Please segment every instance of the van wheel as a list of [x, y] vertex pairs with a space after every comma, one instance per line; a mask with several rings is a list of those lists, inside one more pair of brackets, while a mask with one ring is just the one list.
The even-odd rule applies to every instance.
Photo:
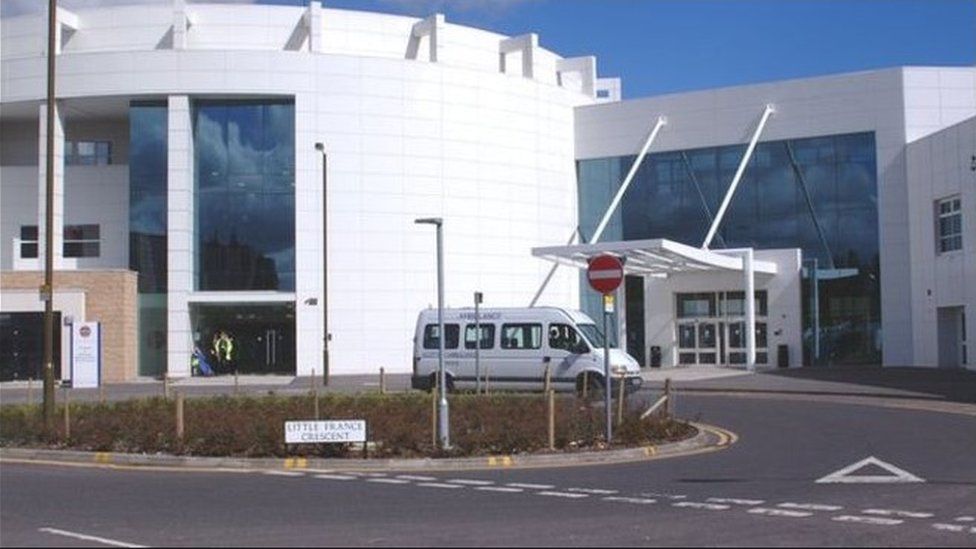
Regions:
[[[448, 393], [452, 393], [455, 391], [453, 378], [449, 375], [445, 373], [446, 391]], [[436, 392], [437, 388], [438, 376], [436, 372], [430, 375], [430, 385], [429, 383], [430, 390], [427, 392]]]
[[[588, 400], [596, 400], [603, 397], [603, 378], [598, 374], [590, 372], [585, 372], [577, 377], [576, 386], [576, 390], [578, 398], [585, 398]], [[584, 395], [584, 386], [587, 388]]]

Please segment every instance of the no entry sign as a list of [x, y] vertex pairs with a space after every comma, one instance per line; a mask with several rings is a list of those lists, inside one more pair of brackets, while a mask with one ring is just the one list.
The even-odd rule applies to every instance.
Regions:
[[587, 278], [590, 285], [593, 289], [603, 294], [612, 293], [618, 288], [623, 279], [623, 266], [619, 259], [614, 256], [605, 254], [594, 257], [590, 260], [587, 272]]

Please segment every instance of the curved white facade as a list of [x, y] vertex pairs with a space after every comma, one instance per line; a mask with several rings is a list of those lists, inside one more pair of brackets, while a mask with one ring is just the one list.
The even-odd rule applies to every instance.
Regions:
[[[309, 7], [189, 4], [178, 1], [166, 5], [101, 8], [62, 13], [57, 88], [61, 118], [68, 135], [101, 135], [115, 140], [113, 166], [68, 167], [64, 176], [65, 208], [61, 224], [79, 217], [102, 226], [103, 252], [99, 258], [62, 264], [66, 268], [116, 269], [129, 267], [127, 240], [127, 107], [131, 100], [155, 99], [168, 101], [168, 372], [175, 376], [189, 375], [191, 303], [285, 301], [295, 303], [296, 374], [321, 373], [323, 262], [328, 268], [332, 374], [408, 370], [416, 312], [436, 302], [434, 234], [430, 227], [413, 224], [415, 218], [435, 216], [444, 218], [447, 305], [469, 305], [474, 291], [484, 291], [486, 306], [525, 306], [549, 270], [548, 265], [529, 256], [531, 247], [567, 240], [577, 226], [573, 107], [597, 102], [594, 58], [563, 59], [539, 46], [535, 34], [513, 38], [446, 23], [441, 15], [423, 19]], [[193, 141], [189, 113], [195, 100], [214, 98], [291, 98], [295, 105], [295, 293], [195, 292], [193, 269]], [[12, 256], [10, 244], [20, 226], [37, 222], [44, 175], [37, 169], [42, 154], [46, 19], [36, 14], [2, 20], [3, 214], [2, 270], [29, 268]], [[578, 302], [578, 273], [562, 270], [549, 285], [542, 302], [570, 307]], [[322, 162], [314, 143], [323, 142], [328, 154], [328, 259], [323, 261]]]

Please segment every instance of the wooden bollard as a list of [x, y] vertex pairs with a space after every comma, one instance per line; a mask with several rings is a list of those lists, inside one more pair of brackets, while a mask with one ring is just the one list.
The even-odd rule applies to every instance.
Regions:
[[100, 404], [105, 404], [106, 400], [106, 396], [104, 382], [103, 384], [100, 379], [99, 384], [99, 391], [98, 395]]
[[379, 388], [381, 394], [386, 394], [386, 386], [385, 371], [383, 367], [380, 367], [379, 374]]
[[548, 407], [548, 444], [550, 452], [555, 450], [555, 402], [554, 391], [550, 389], [547, 393]]
[[666, 418], [670, 419], [672, 416], [672, 391], [671, 378], [666, 378], [664, 388], [664, 395], [666, 399], [664, 407], [664, 413]]
[[63, 387], [64, 413], [64, 438], [66, 441], [69, 440], [71, 435], [70, 430], [70, 393], [68, 387]]
[[545, 369], [544, 380], [544, 392], [548, 394], [551, 389], [551, 368], [548, 364]]
[[27, 391], [27, 405], [29, 406], [33, 405], [33, 378], [29, 376], [28, 380]]
[[176, 426], [176, 433], [177, 439], [181, 442], [183, 441], [185, 433], [184, 412], [184, 396], [182, 392], [177, 391], [176, 394], [175, 412]]
[[485, 375], [484, 380], [485, 384], [484, 388], [484, 392], [485, 396], [490, 395], [490, 382], [489, 369], [486, 364], [485, 371]]
[[618, 406], [618, 425], [623, 423], [624, 408], [625, 396], [625, 389], [626, 373], [622, 372], [620, 375], [619, 385]]
[[588, 386], [590, 377], [588, 373], [584, 373], [583, 378], [583, 383], [582, 394], [583, 400], [587, 400], [588, 396]]

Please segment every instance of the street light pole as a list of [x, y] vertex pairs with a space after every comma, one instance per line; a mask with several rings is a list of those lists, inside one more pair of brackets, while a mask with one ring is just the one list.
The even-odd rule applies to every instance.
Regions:
[[48, 9], [47, 83], [46, 112], [46, 180], [45, 203], [45, 266], [44, 285], [41, 290], [45, 303], [44, 315], [43, 386], [43, 416], [45, 431], [49, 434], [53, 433], [55, 417], [55, 395], [53, 361], [54, 334], [53, 295], [54, 240], [53, 236], [54, 184], [54, 149], [55, 83], [55, 57], [57, 18], [57, 0], [49, 0]]
[[330, 368], [329, 343], [331, 338], [328, 325], [329, 316], [328, 311], [328, 239], [327, 174], [327, 156], [323, 143], [317, 142], [314, 147], [320, 152], [322, 157], [322, 208], [323, 230], [322, 234], [323, 242], [323, 297], [322, 301], [323, 307], [323, 364], [322, 368], [323, 380], [323, 385], [328, 386]]
[[439, 218], [422, 218], [414, 221], [418, 224], [431, 224], [436, 226], [437, 258], [438, 313], [438, 389], [439, 393], [438, 416], [438, 435], [441, 448], [447, 450], [450, 446], [449, 423], [449, 412], [446, 394], [446, 378], [443, 359], [446, 337], [443, 316], [444, 288], [443, 277], [443, 245], [442, 230], [443, 220]]

